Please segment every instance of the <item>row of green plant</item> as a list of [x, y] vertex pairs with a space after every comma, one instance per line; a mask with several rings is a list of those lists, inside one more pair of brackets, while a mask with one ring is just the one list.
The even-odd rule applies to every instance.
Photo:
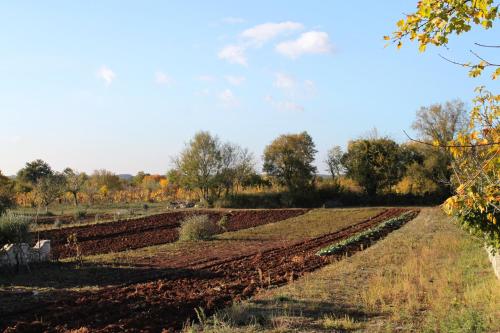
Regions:
[[381, 223], [374, 227], [361, 232], [341, 241], [324, 248], [318, 251], [315, 255], [322, 256], [336, 254], [343, 251], [350, 245], [362, 242], [382, 235], [384, 231], [388, 228], [397, 228], [399, 227], [408, 221], [414, 216], [414, 212], [408, 212], [396, 217], [388, 220]]

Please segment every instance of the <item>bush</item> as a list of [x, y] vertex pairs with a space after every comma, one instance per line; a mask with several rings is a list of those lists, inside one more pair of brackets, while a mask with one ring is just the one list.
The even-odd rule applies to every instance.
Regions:
[[223, 231], [227, 231], [227, 228], [229, 224], [229, 219], [228, 215], [223, 215], [219, 221], [217, 222], [217, 226], [221, 228]]
[[210, 221], [208, 215], [199, 215], [195, 216], [189, 217], [182, 222], [179, 231], [179, 241], [187, 241], [208, 240], [212, 238], [218, 232], [218, 228], [214, 223]]
[[74, 213], [74, 217], [75, 221], [81, 220], [85, 218], [87, 214], [86, 211], [82, 210], [79, 210]]
[[15, 215], [11, 213], [8, 213], [1, 217], [0, 218], [0, 245], [8, 244], [13, 243], [28, 243], [30, 239], [30, 232], [29, 234], [31, 223], [32, 223], [30, 218], [25, 216]]

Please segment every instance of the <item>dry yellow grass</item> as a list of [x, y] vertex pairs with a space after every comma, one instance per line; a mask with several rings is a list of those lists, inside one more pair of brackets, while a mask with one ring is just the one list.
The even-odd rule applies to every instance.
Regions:
[[[202, 330], [209, 332], [329, 332], [333, 331], [400, 332], [500, 332], [500, 281], [495, 278], [482, 245], [477, 241], [457, 228], [438, 208], [424, 209], [417, 218], [368, 249], [344, 260], [332, 264], [290, 285], [265, 292], [251, 301], [233, 305], [230, 311], [224, 311], [216, 315], [214, 322], [201, 328], [191, 327], [193, 331]], [[287, 326], [277, 331], [274, 323], [278, 317]], [[334, 320], [343, 318], [349, 327], [333, 327], [339, 323]]]

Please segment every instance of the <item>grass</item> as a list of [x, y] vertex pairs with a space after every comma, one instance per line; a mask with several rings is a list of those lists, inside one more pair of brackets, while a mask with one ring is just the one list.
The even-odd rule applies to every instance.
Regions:
[[[437, 208], [423, 210], [417, 218], [366, 250], [312, 273], [290, 285], [268, 291], [249, 301], [233, 305], [230, 309], [219, 312], [214, 321], [208, 320], [204, 327], [190, 326], [191, 331], [220, 332], [329, 332], [333, 331], [400, 332], [500, 332], [500, 281], [494, 276], [483, 245], [460, 230]], [[283, 327], [275, 327], [278, 317]], [[234, 313], [240, 320], [233, 320]]]
[[[86, 216], [91, 216], [108, 214], [113, 216], [113, 218], [104, 218], [100, 216], [96, 223], [96, 218], [82, 222], [78, 221], [61, 225], [61, 228], [100, 223], [113, 222], [115, 218], [124, 219], [131, 217], [136, 218], [172, 211], [165, 203], [128, 203], [118, 204], [111, 203], [107, 204], [83, 205], [77, 206], [65, 204], [54, 204], [49, 207], [48, 213], [43, 209], [27, 207], [18, 207], [13, 210], [14, 213], [24, 215], [35, 216], [38, 212], [40, 216], [73, 216], [81, 212], [85, 212]], [[47, 224], [38, 224], [34, 226], [33, 231], [54, 229], [53, 223]], [[148, 209], [144, 209], [144, 204], [147, 204]]]
[[316, 237], [329, 233], [334, 232], [370, 217], [379, 213], [384, 209], [378, 208], [358, 208], [356, 209], [314, 209], [302, 215], [282, 221], [256, 227], [223, 234], [218, 237], [220, 239], [256, 239], [261, 240], [280, 239], [295, 240]]

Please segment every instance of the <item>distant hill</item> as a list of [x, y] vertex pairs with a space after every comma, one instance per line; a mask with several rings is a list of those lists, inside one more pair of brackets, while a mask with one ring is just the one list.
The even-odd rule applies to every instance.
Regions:
[[133, 175], [129, 174], [118, 174], [118, 177], [121, 179], [129, 181], [130, 180], [133, 178]]

